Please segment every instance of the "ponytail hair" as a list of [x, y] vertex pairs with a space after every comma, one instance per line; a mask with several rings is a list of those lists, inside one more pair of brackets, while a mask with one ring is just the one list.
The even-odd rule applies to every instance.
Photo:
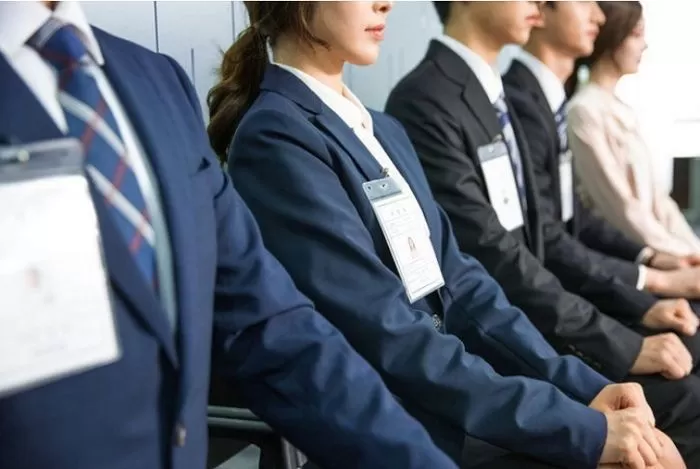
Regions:
[[220, 70], [220, 81], [208, 92], [207, 101], [209, 109], [210, 121], [207, 129], [212, 147], [223, 164], [226, 158], [226, 152], [233, 134], [245, 112], [252, 104], [259, 92], [259, 86], [262, 80], [268, 61], [265, 39], [252, 27], [248, 27], [224, 54]]
[[280, 34], [288, 34], [291, 39], [310, 44], [327, 45], [310, 32], [310, 25], [317, 1], [245, 1], [245, 5], [249, 16], [250, 26], [244, 30], [224, 54], [219, 72], [219, 82], [208, 92], [207, 99], [210, 121], [207, 129], [211, 145], [223, 165], [226, 161], [228, 147], [240, 122], [259, 94], [262, 81], [269, 61], [267, 51], [268, 42], [273, 48]]
[[637, 26], [643, 15], [643, 8], [641, 2], [637, 1], [598, 1], [598, 5], [604, 13], [606, 19], [600, 30], [595, 42], [593, 53], [589, 56], [576, 60], [573, 72], [565, 84], [566, 93], [569, 98], [576, 92], [579, 84], [580, 74], [586, 69], [590, 70], [600, 59], [611, 57]]

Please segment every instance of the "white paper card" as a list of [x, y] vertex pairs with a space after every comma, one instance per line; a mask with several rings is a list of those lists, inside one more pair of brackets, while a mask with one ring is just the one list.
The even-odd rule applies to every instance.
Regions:
[[523, 213], [514, 173], [508, 153], [507, 147], [501, 141], [479, 148], [482, 170], [485, 180], [490, 201], [502, 226], [509, 231], [522, 227], [524, 223]]
[[85, 177], [81, 175], [64, 175], [0, 184], [0, 227], [0, 311], [0, 395], [16, 392], [115, 361], [120, 355], [105, 270], [103, 265], [98, 225]]
[[427, 223], [420, 207], [413, 195], [402, 191], [396, 186], [397, 190], [395, 194], [371, 202], [390, 250], [410, 302], [413, 303], [438, 289], [444, 285], [444, 281], [430, 237], [429, 233], [426, 229]]
[[571, 149], [560, 155], [559, 172], [561, 199], [561, 214], [563, 222], [567, 222], [573, 218], [574, 212], [574, 188], [573, 179], [572, 156]]

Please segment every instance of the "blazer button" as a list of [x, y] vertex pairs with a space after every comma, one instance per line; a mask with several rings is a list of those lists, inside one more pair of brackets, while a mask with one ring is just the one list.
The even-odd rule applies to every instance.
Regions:
[[174, 440], [175, 446], [179, 447], [183, 447], [186, 442], [187, 432], [185, 427], [181, 424], [177, 424], [175, 428], [174, 436]]

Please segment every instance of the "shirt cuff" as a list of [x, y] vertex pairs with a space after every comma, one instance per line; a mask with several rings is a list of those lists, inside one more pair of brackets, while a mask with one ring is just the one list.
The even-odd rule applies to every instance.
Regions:
[[635, 259], [635, 263], [642, 265], [644, 264], [653, 257], [654, 251], [652, 248], [648, 247], [644, 247], [640, 252]]
[[637, 290], [644, 290], [644, 289], [646, 285], [647, 271], [647, 267], [643, 265], [639, 265], [638, 267], [639, 269], [639, 273], [636, 285]]

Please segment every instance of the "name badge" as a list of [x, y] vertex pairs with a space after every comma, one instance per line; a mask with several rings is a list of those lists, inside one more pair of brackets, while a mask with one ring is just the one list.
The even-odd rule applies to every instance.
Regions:
[[431, 242], [429, 233], [426, 229], [427, 223], [420, 207], [412, 194], [402, 191], [394, 179], [388, 177], [379, 180], [363, 183], [363, 189], [370, 202], [378, 220], [403, 284], [410, 303], [414, 302], [433, 292], [444, 285], [444, 280]]
[[98, 223], [83, 168], [83, 156], [81, 144], [72, 138], [18, 146], [0, 147], [0, 225], [0, 336], [0, 396], [9, 395], [118, 360], [120, 353], [111, 305], [106, 270], [104, 265]]
[[507, 145], [502, 141], [497, 141], [488, 145], [479, 147], [477, 151], [491, 204], [495, 211], [502, 226], [509, 231], [522, 227], [524, 223], [523, 213], [515, 177], [509, 155]]
[[573, 218], [574, 212], [574, 189], [573, 178], [572, 155], [572, 151], [569, 150], [559, 155], [559, 173], [561, 200], [561, 216], [563, 221], [567, 222]]

